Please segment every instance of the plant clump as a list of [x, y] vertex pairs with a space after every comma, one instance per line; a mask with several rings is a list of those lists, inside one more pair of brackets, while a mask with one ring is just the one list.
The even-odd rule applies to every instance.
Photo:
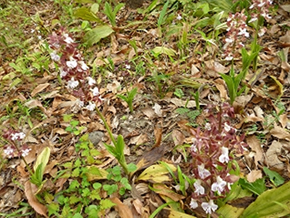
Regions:
[[231, 121], [235, 116], [233, 107], [226, 103], [224, 103], [220, 106], [208, 106], [205, 111], [208, 122], [207, 122], [202, 130], [199, 126], [196, 130], [190, 130], [195, 137], [191, 146], [192, 166], [192, 172], [193, 176], [197, 180], [193, 183], [195, 190], [192, 194], [190, 205], [192, 209], [196, 209], [197, 207], [201, 206], [205, 213], [210, 214], [219, 208], [215, 203], [215, 199], [224, 198], [231, 189], [231, 185], [235, 182], [235, 177], [231, 173], [235, 171], [234, 158], [234, 153], [242, 153], [247, 144], [243, 141], [245, 135], [237, 136], [237, 130], [231, 125]]

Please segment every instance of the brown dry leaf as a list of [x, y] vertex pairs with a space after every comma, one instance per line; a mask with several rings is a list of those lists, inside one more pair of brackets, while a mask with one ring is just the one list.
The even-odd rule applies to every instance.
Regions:
[[38, 85], [35, 89], [34, 87], [34, 89], [31, 93], [32, 98], [33, 97], [38, 93], [42, 91], [48, 87], [49, 85], [50, 87], [50, 83], [46, 83]]
[[220, 79], [217, 79], [214, 81], [217, 89], [219, 90], [220, 94], [220, 98], [225, 100], [228, 99], [228, 96], [224, 81], [225, 80], [223, 80], [219, 78]]
[[121, 202], [118, 198], [114, 197], [109, 199], [111, 200], [111, 201], [116, 204], [114, 207], [119, 213], [119, 216], [122, 218], [133, 218], [133, 215], [129, 207]]
[[177, 202], [185, 198], [185, 196], [181, 195], [180, 195], [176, 193], [171, 189], [166, 186], [167, 185], [161, 184], [153, 184], [154, 192], [168, 197], [174, 201]]
[[251, 183], [254, 182], [258, 179], [262, 178], [262, 174], [261, 170], [253, 170], [246, 176], [247, 180]]
[[154, 133], [156, 141], [154, 146], [152, 147], [154, 148], [159, 147], [161, 143], [162, 139], [162, 126], [161, 128], [157, 126], [154, 128]]
[[192, 100], [189, 101], [180, 99], [178, 98], [171, 98], [168, 100], [176, 106], [179, 107], [185, 107], [186, 103], [187, 104], [187, 108], [195, 108], [196, 106], [196, 102]]
[[255, 165], [257, 168], [258, 164], [259, 160], [262, 164], [264, 160], [264, 156], [263, 153], [264, 155], [263, 149], [262, 149], [260, 140], [254, 135], [252, 136], [250, 136], [246, 138], [246, 141], [247, 143], [250, 147], [253, 152], [255, 152], [254, 161], [255, 159]]
[[288, 120], [287, 116], [289, 116], [287, 114], [283, 114], [279, 116], [279, 121], [283, 129], [286, 127]]
[[39, 202], [33, 192], [32, 189], [33, 183], [32, 185], [30, 181], [27, 181], [24, 186], [25, 190], [25, 194], [27, 198], [29, 205], [39, 214], [45, 216], [43, 217], [48, 217], [47, 214], [47, 209], [43, 204], [39, 203]]
[[44, 113], [47, 115], [48, 115], [46, 109], [45, 109], [40, 101], [35, 99], [32, 99], [30, 100], [24, 104], [24, 105], [30, 109], [32, 109], [36, 107], [39, 107], [43, 112]]
[[182, 145], [184, 142], [185, 138], [184, 134], [183, 134], [179, 131], [175, 129], [172, 131], [172, 135], [171, 135], [174, 142], [175, 146], [180, 145]]
[[142, 110], [142, 111], [144, 114], [145, 115], [150, 119], [153, 119], [155, 117], [155, 113], [153, 109], [151, 108], [145, 108], [143, 109]]
[[273, 141], [266, 153], [265, 160], [269, 168], [273, 168], [278, 170], [282, 170], [284, 169], [284, 165], [282, 161], [280, 161], [279, 156], [280, 154], [281, 156], [281, 152], [283, 145], [283, 144], [275, 140], [276, 141]]
[[130, 139], [129, 146], [130, 144], [139, 145], [143, 144], [148, 141], [148, 136], [145, 134], [140, 134], [139, 136], [133, 137]]
[[278, 138], [281, 139], [285, 139], [289, 141], [290, 141], [290, 133], [288, 132], [284, 129], [280, 127], [275, 124], [274, 123], [274, 127], [270, 132], [273, 136]]
[[138, 214], [141, 214], [139, 215], [143, 214], [143, 203], [138, 199], [134, 199], [132, 203], [134, 207]]

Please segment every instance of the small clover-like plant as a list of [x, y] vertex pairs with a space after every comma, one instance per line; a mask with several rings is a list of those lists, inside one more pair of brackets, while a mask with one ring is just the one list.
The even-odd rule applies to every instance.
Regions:
[[234, 153], [242, 153], [243, 149], [246, 145], [244, 141], [244, 135], [239, 136], [236, 129], [232, 127], [231, 122], [234, 117], [234, 110], [228, 103], [224, 103], [219, 106], [208, 106], [205, 111], [205, 115], [208, 121], [204, 126], [204, 128], [199, 127], [195, 129], [190, 129], [194, 137], [193, 143], [190, 149], [192, 158], [192, 173], [195, 179], [194, 185], [194, 191], [191, 196], [191, 200], [190, 205], [193, 210], [200, 206], [207, 215], [217, 210], [218, 206], [216, 203], [217, 199], [224, 198], [231, 189], [231, 185], [235, 182], [234, 178], [231, 174], [235, 169]]

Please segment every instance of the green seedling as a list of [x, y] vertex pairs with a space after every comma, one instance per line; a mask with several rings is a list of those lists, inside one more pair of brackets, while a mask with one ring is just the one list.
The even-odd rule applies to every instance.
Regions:
[[46, 147], [40, 154], [39, 156], [38, 156], [33, 169], [34, 169], [34, 173], [32, 174], [30, 178], [31, 178], [31, 182], [39, 187], [40, 187], [44, 184], [43, 177], [44, 171], [49, 159], [50, 153], [50, 148]]
[[267, 168], [268, 167], [263, 167], [263, 169], [264, 173], [268, 176], [270, 180], [276, 187], [282, 185], [285, 181], [283, 177], [281, 176], [280, 175], [280, 174]]
[[104, 10], [103, 12], [105, 13], [109, 20], [112, 26], [115, 27], [116, 25], [116, 16], [118, 12], [125, 4], [123, 3], [116, 4], [118, 5], [114, 8], [114, 11], [111, 5], [107, 2], [105, 4]]
[[175, 95], [180, 98], [182, 98], [184, 95], [183, 91], [181, 90], [183, 89], [177, 88], [176, 87], [174, 94]]
[[251, 183], [246, 180], [247, 179], [242, 178], [239, 181], [239, 185], [240, 183], [241, 187], [250, 191], [257, 195], [261, 195], [266, 189], [265, 183], [265, 179], [264, 178], [258, 179], [254, 182]]
[[117, 95], [117, 97], [118, 97], [126, 102], [128, 104], [131, 114], [133, 111], [133, 101], [136, 94], [137, 94], [138, 88], [136, 88], [132, 89], [129, 93], [129, 91], [127, 91], [127, 96], [123, 95]]

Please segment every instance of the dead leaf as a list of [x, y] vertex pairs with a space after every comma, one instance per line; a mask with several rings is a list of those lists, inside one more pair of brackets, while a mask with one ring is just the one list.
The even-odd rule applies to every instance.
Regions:
[[25, 184], [24, 189], [25, 187], [25, 194], [27, 198], [29, 204], [37, 213], [46, 217], [48, 217], [47, 214], [47, 209], [43, 204], [39, 203], [39, 202], [33, 192], [32, 189], [33, 184], [28, 180]]
[[214, 81], [217, 89], [219, 90], [220, 94], [220, 98], [225, 100], [228, 99], [227, 89], [226, 89], [225, 85], [224, 80], [223, 80], [219, 78], [220, 79], [217, 79]]
[[250, 147], [253, 152], [255, 152], [254, 158], [255, 162], [255, 165], [256, 169], [259, 163], [257, 162], [259, 162], [263, 163], [264, 159], [264, 155], [263, 157], [264, 152], [261, 146], [261, 143], [259, 139], [254, 135], [247, 137], [246, 140], [247, 143]]
[[262, 178], [262, 174], [261, 170], [253, 170], [246, 176], [247, 180], [251, 183], [254, 182], [258, 179]]
[[184, 142], [185, 138], [184, 134], [183, 134], [179, 131], [175, 129], [172, 131], [172, 135], [171, 135], [174, 142], [175, 146], [180, 145], [182, 145]]
[[31, 93], [32, 98], [33, 97], [38, 93], [42, 91], [48, 87], [49, 85], [50, 87], [50, 83], [46, 83], [38, 85], [35, 89], [34, 87], [34, 89]]
[[154, 192], [168, 197], [174, 201], [177, 202], [185, 198], [185, 196], [181, 195], [180, 195], [176, 193], [171, 189], [166, 186], [167, 185], [161, 184], [153, 184]]
[[152, 147], [154, 148], [159, 147], [161, 143], [162, 139], [162, 128], [161, 128], [157, 126], [156, 126], [154, 130], [154, 133], [156, 141], [154, 146]]
[[289, 141], [290, 141], [290, 133], [288, 132], [284, 129], [280, 127], [275, 124], [274, 123], [274, 127], [270, 132], [272, 135], [280, 139], [285, 139]]
[[281, 153], [282, 147], [283, 147], [282, 143], [279, 142], [275, 140], [276, 141], [273, 141], [266, 153], [265, 160], [269, 168], [273, 168], [278, 170], [282, 170], [284, 169], [284, 165], [282, 161], [280, 161], [278, 157]]
[[114, 197], [109, 199], [111, 200], [111, 201], [116, 204], [114, 207], [119, 213], [119, 216], [122, 218], [133, 218], [133, 215], [129, 207], [121, 202], [118, 198]]

